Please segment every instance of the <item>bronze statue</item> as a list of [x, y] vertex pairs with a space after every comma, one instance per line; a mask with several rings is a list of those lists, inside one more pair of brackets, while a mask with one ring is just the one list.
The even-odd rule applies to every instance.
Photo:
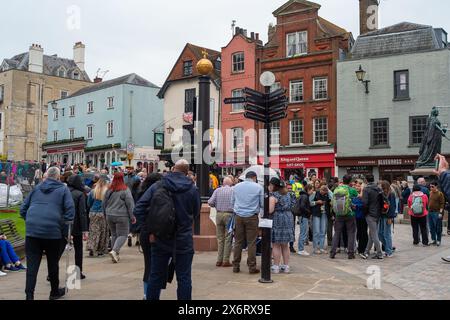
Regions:
[[435, 159], [436, 155], [441, 153], [442, 143], [442, 138], [444, 137], [448, 139], [446, 135], [447, 129], [443, 128], [438, 118], [439, 114], [439, 111], [437, 107], [434, 106], [428, 119], [422, 143], [419, 154], [419, 158], [416, 164], [416, 169], [427, 168], [433, 168], [437, 165]]

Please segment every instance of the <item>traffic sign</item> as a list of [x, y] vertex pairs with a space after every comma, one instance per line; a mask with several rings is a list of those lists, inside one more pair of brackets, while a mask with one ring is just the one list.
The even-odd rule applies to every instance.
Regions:
[[224, 99], [224, 103], [227, 104], [233, 104], [246, 103], [247, 101], [248, 100], [244, 97], [236, 97], [232, 98], [228, 98]]

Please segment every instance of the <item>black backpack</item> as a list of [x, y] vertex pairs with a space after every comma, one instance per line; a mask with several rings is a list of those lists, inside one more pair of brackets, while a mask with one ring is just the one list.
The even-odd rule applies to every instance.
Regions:
[[163, 186], [161, 184], [155, 191], [152, 197], [150, 205], [148, 209], [148, 213], [146, 221], [146, 226], [149, 233], [154, 235], [157, 239], [164, 240], [174, 240], [176, 237], [176, 231], [177, 227], [176, 222], [176, 212], [174, 203], [172, 193]]

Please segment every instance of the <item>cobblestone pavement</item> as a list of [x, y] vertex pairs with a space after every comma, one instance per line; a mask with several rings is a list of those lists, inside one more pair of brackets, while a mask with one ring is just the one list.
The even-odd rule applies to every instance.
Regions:
[[[444, 237], [442, 247], [413, 247], [410, 226], [404, 225], [395, 226], [394, 243], [398, 250], [394, 258], [381, 261], [347, 260], [345, 255], [338, 255], [336, 260], [331, 260], [325, 256], [300, 257], [293, 254], [291, 258], [292, 274], [273, 275], [274, 283], [268, 285], [258, 283], [259, 276], [250, 276], [242, 263], [240, 274], [233, 274], [231, 269], [215, 267], [216, 253], [197, 253], [194, 259], [193, 272], [193, 296], [195, 300], [272, 299], [308, 300], [315, 299], [376, 299], [450, 299], [450, 264], [446, 264], [441, 261], [441, 256], [450, 256], [450, 237]], [[141, 300], [143, 295], [142, 288], [143, 258], [136, 247], [123, 249], [120, 264], [114, 264], [107, 258], [85, 259], [84, 269], [88, 279], [82, 281], [81, 290], [72, 290], [65, 300]], [[24, 300], [25, 273], [12, 273], [0, 279], [0, 299]], [[36, 299], [47, 299], [50, 287], [46, 280], [46, 264], [44, 259], [40, 272], [36, 292]], [[381, 273], [381, 289], [371, 291], [367, 287], [367, 269], [372, 266], [379, 266]], [[161, 299], [176, 299], [176, 284], [172, 284], [162, 293]], [[66, 265], [64, 258], [60, 266]], [[65, 278], [61, 269], [61, 279]]]

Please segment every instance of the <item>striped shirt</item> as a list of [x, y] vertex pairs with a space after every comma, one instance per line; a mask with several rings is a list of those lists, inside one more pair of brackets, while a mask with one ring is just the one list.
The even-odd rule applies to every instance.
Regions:
[[217, 209], [217, 212], [228, 212], [232, 213], [233, 211], [233, 206], [232, 202], [233, 194], [233, 188], [229, 186], [224, 186], [215, 190], [211, 198], [209, 199], [208, 204], [212, 207]]

